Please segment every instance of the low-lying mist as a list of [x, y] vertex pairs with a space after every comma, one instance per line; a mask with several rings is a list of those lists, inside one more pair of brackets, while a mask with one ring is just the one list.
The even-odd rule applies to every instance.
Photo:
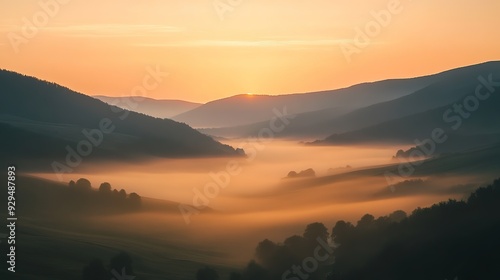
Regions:
[[[396, 210], [403, 210], [409, 213], [418, 207], [424, 207], [443, 200], [463, 198], [465, 194], [477, 187], [475, 179], [466, 177], [420, 178], [390, 188], [383, 175], [358, 173], [354, 176], [334, 176], [344, 173], [397, 163], [392, 158], [396, 150], [405, 147], [382, 146], [343, 146], [313, 147], [287, 141], [273, 141], [254, 145], [237, 141], [225, 141], [231, 146], [245, 148], [248, 157], [237, 159], [163, 159], [133, 164], [98, 164], [79, 168], [78, 173], [64, 174], [65, 181], [87, 178], [97, 189], [102, 182], [109, 182], [115, 189], [125, 189], [128, 193], [135, 192], [144, 197], [167, 200], [190, 205], [203, 202], [216, 211], [203, 211], [199, 213], [189, 213], [188, 222], [180, 211], [162, 212], [148, 212], [109, 216], [98, 216], [89, 218], [94, 226], [139, 237], [144, 240], [151, 239], [165, 240], [166, 243], [213, 253], [212, 258], [191, 253], [191, 259], [199, 257], [201, 262], [228, 265], [242, 265], [252, 258], [256, 244], [264, 239], [282, 240], [286, 237], [301, 233], [305, 225], [314, 222], [322, 222], [330, 228], [339, 220], [355, 222], [367, 213], [377, 216], [386, 215]], [[299, 171], [313, 169], [315, 176], [294, 179], [286, 178], [290, 171]], [[56, 180], [55, 174], [33, 174], [33, 175]], [[217, 184], [225, 186], [213, 189]], [[318, 182], [317, 177], [326, 178]], [[204, 188], [210, 185], [208, 193]]]

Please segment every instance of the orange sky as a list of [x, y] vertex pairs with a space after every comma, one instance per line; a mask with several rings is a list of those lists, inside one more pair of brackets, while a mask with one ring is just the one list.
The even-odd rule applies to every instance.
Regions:
[[[170, 75], [156, 88], [148, 92], [147, 96], [159, 99], [178, 99], [201, 102], [243, 93], [278, 94], [333, 89], [358, 83], [396, 77], [410, 77], [500, 58], [500, 39], [497, 29], [500, 24], [500, 0], [467, 1], [436, 0], [355, 0], [343, 1], [321, 0], [306, 1], [300, 0], [112, 0], [101, 1], [65, 0], [21, 0], [2, 2], [0, 12], [0, 67], [55, 82], [90, 95], [96, 94], [119, 96], [130, 95], [131, 89], [141, 84], [148, 66], [158, 66]], [[373, 26], [368, 44], [356, 45], [356, 28], [364, 29]], [[383, 10], [392, 18], [375, 26], [373, 13]], [[25, 20], [38, 23], [38, 32], [24, 33]], [[349, 46], [358, 50], [347, 59], [340, 46]], [[214, 3], [221, 9], [227, 8], [226, 12], [216, 11]], [[45, 10], [38, 2], [51, 4]]]

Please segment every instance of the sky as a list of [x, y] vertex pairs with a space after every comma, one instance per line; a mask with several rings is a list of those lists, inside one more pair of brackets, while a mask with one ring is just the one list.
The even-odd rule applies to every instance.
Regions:
[[500, 24], [500, 0], [467, 1], [463, 0], [323, 0], [112, 0], [100, 1], [66, 0], [26, 0], [10, 1], [2, 0], [0, 11], [0, 67], [60, 84], [89, 95], [133, 96], [155, 68], [162, 76], [140, 94], [157, 99], [177, 99], [198, 102], [204, 102], [239, 94], [282, 94], [307, 92], [340, 88], [363, 82], [426, 75], [462, 66], [500, 59], [500, 39], [497, 29]]

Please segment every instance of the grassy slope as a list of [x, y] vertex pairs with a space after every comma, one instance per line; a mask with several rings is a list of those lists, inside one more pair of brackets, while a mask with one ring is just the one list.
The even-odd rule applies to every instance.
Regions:
[[[146, 225], [153, 233], [156, 228], [170, 228], [169, 221], [160, 219], [169, 215], [178, 217], [178, 222], [182, 222], [176, 203], [162, 200], [144, 198], [142, 211], [115, 215], [103, 215], [75, 213], [68, 213], [60, 201], [69, 187], [64, 184], [31, 177], [18, 176], [16, 195], [19, 210], [17, 226], [17, 252], [16, 275], [18, 279], [35, 280], [80, 279], [83, 267], [96, 257], [107, 264], [110, 258], [121, 251], [127, 252], [132, 256], [134, 269], [138, 279], [193, 279], [196, 270], [202, 267], [218, 254], [178, 241], [182, 239], [174, 233], [165, 230], [165, 235], [152, 233], [142, 230]], [[228, 273], [229, 268], [216, 266], [222, 275]], [[1, 192], [0, 197], [2, 201], [6, 201], [6, 193]], [[2, 251], [6, 251], [6, 242], [2, 239]], [[5, 220], [6, 216], [2, 211], [0, 218]], [[0, 261], [4, 261], [5, 256], [3, 253]], [[154, 215], [152, 220], [148, 215]], [[155, 228], [155, 223], [160, 223]], [[150, 221], [141, 222], [146, 219]]]

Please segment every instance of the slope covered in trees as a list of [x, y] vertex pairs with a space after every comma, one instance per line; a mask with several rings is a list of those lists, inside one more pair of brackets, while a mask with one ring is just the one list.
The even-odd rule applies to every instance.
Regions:
[[[289, 237], [279, 244], [266, 239], [257, 245], [255, 257], [241, 273], [232, 275], [230, 279], [253, 280], [296, 280], [303, 279], [314, 280], [325, 279], [329, 280], [392, 279], [428, 280], [459, 279], [499, 279], [500, 273], [498, 266], [500, 257], [500, 178], [488, 186], [478, 189], [464, 201], [451, 200], [434, 205], [428, 208], [418, 208], [408, 217], [404, 211], [396, 211], [390, 215], [377, 218], [369, 214], [364, 215], [356, 224], [339, 220], [334, 226], [330, 234], [324, 224], [316, 223], [308, 225], [303, 235]], [[329, 239], [329, 245], [325, 242]]]

